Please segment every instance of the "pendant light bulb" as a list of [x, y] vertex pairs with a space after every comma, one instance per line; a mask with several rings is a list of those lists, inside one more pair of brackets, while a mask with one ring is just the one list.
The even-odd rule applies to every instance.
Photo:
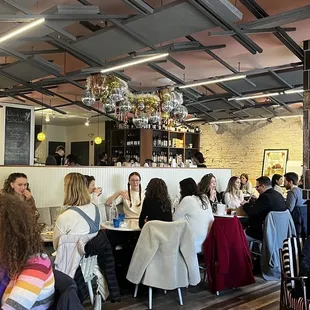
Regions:
[[94, 140], [95, 144], [97, 144], [98, 145], [102, 143], [102, 138], [99, 136], [97, 136]]
[[48, 122], [50, 122], [50, 117], [48, 113], [45, 117], [45, 121]]
[[89, 126], [90, 121], [88, 117], [85, 122], [85, 126]]
[[37, 134], [37, 139], [42, 142], [43, 141], [46, 139], [46, 136], [44, 132], [41, 132]]

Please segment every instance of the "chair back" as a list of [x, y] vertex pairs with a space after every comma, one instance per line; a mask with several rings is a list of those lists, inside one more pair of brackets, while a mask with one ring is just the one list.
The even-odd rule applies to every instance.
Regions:
[[169, 290], [190, 285], [197, 285], [200, 281], [199, 267], [192, 234], [187, 222], [183, 221], [168, 222], [158, 221], [150, 221], [145, 224], [139, 238], [133, 255], [131, 261], [127, 275], [127, 279], [133, 283], [137, 284], [141, 282], [147, 286], [156, 287]]
[[87, 257], [83, 256], [80, 262], [80, 265], [81, 269], [85, 282], [89, 282], [90, 281], [95, 277], [95, 267], [97, 263], [97, 255]]
[[263, 276], [265, 280], [280, 280], [281, 276], [281, 268], [280, 261], [279, 250], [282, 246], [284, 240], [291, 237], [296, 236], [296, 232], [294, 223], [289, 211], [288, 210], [280, 212], [281, 211], [270, 211], [265, 220], [264, 231], [264, 235], [261, 259], [261, 267]]
[[[306, 238], [302, 238], [292, 237], [291, 238], [287, 238], [283, 243], [282, 255], [283, 269], [282, 271], [289, 277], [295, 277], [299, 276], [300, 270], [300, 259], [302, 251], [303, 248], [306, 240]], [[288, 281], [287, 285], [288, 289], [291, 289], [295, 287], [295, 281]]]

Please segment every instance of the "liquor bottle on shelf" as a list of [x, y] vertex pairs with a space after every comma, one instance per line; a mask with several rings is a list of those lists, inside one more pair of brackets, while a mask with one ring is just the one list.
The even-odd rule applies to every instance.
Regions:
[[152, 154], [152, 159], [155, 164], [157, 161], [156, 153], [154, 151]]
[[130, 132], [127, 137], [126, 145], [129, 146], [130, 144], [130, 134], [131, 136]]
[[152, 129], [154, 129], [155, 131], [156, 127], [156, 123], [153, 123], [152, 125]]
[[136, 135], [134, 136], [133, 145], [136, 146], [138, 145], [138, 139]]
[[160, 121], [158, 123], [158, 129], [161, 130], [162, 129], [162, 125]]
[[157, 145], [157, 136], [154, 136], [153, 139], [153, 146], [156, 147]]
[[172, 139], [169, 139], [169, 147], [172, 147]]
[[133, 133], [132, 132], [131, 137], [130, 146], [133, 146], [134, 145], [134, 141], [135, 137]]
[[126, 161], [129, 161], [130, 159], [130, 154], [128, 150], [127, 149], [125, 157]]
[[162, 146], [162, 140], [161, 136], [158, 136], [157, 142], [157, 146], [160, 147]]
[[171, 153], [170, 151], [168, 163], [171, 164], [173, 157], [172, 151]]
[[195, 133], [200, 133], [200, 129], [197, 125], [195, 128]]
[[163, 159], [164, 163], [165, 163], [169, 162], [168, 161], [167, 151], [166, 153], [165, 151], [164, 156], [164, 161]]

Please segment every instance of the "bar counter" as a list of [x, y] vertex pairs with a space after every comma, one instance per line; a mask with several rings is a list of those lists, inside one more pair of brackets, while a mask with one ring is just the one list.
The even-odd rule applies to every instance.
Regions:
[[116, 167], [95, 167], [77, 166], [71, 167], [49, 166], [0, 166], [0, 176], [1, 188], [4, 181], [10, 173], [17, 172], [21, 172], [27, 175], [31, 190], [36, 202], [37, 208], [61, 206], [63, 202], [63, 197], [64, 185], [63, 180], [66, 174], [73, 172], [78, 172], [85, 175], [91, 175], [95, 177], [97, 186], [103, 187], [103, 193], [100, 197], [100, 203], [103, 203], [114, 192], [127, 189], [128, 176], [131, 172], [136, 171], [141, 175], [141, 181], [142, 187], [144, 190], [150, 179], [157, 177], [162, 179], [167, 183], [169, 194], [173, 200], [179, 192], [179, 182], [185, 178], [192, 177], [198, 183], [205, 174], [212, 173], [217, 177], [217, 185], [218, 191], [225, 191], [227, 183], [232, 174], [231, 169], [186, 168], [170, 168]]

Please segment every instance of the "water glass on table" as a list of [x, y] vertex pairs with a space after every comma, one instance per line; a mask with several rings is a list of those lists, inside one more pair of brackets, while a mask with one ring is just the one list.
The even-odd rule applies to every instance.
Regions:
[[120, 219], [118, 218], [114, 218], [113, 221], [113, 225], [115, 228], [119, 228], [120, 226]]
[[119, 213], [119, 218], [120, 222], [124, 222], [125, 220], [125, 214], [123, 213]]

